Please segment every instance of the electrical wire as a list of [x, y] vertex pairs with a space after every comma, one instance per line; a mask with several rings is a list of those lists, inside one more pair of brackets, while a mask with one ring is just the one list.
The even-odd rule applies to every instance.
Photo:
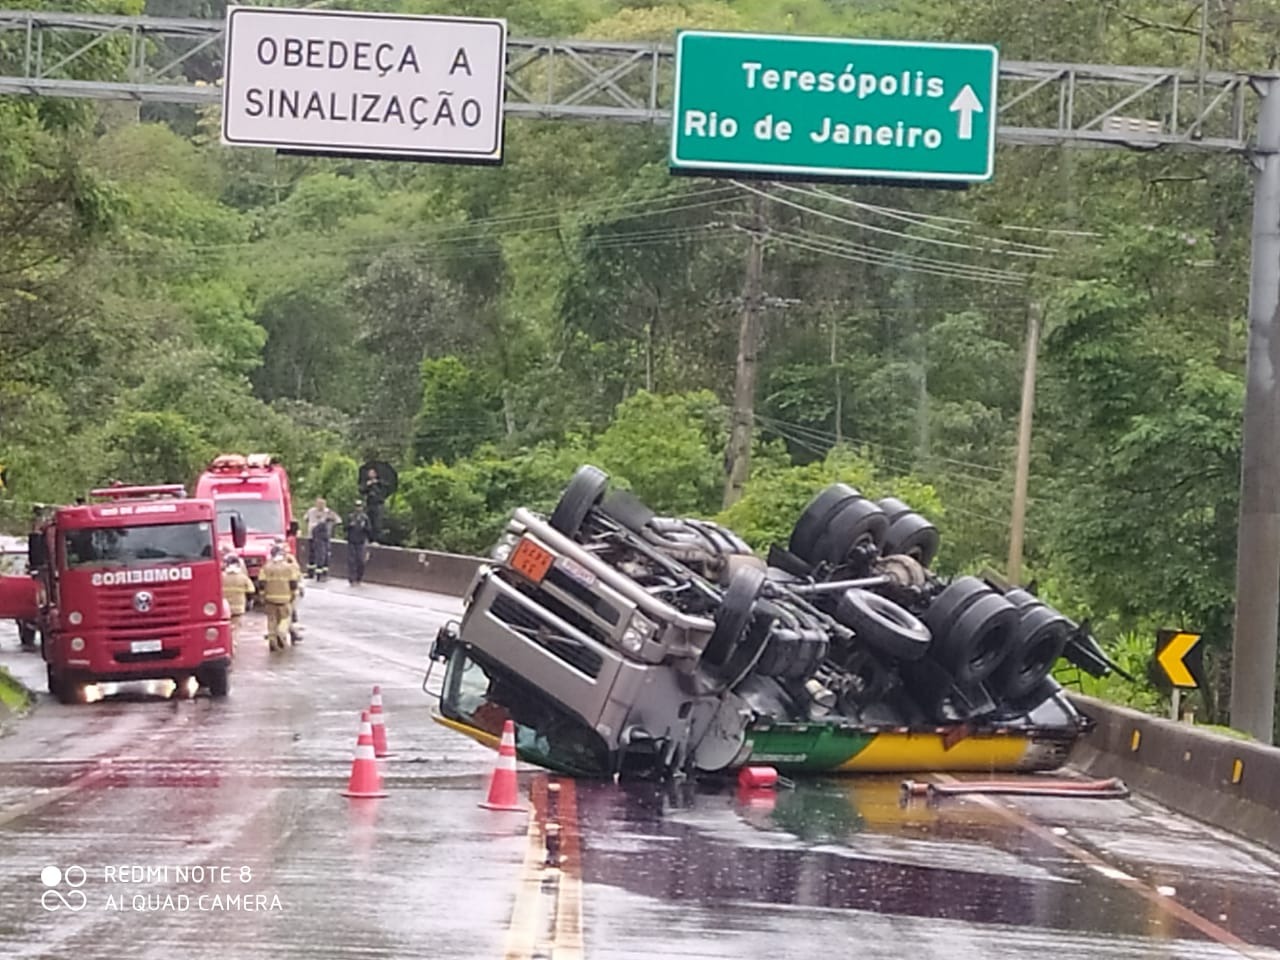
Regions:
[[1001, 285], [1022, 285], [1026, 281], [1000, 279], [954, 271], [912, 266], [905, 263], [898, 264], [888, 263], [883, 260], [843, 251], [830, 245], [821, 245], [788, 238], [784, 236], [775, 235], [779, 242], [791, 246], [835, 257], [853, 262], [863, 263], [875, 266], [890, 267], [904, 271], [971, 281], [993, 283]]
[[1010, 271], [979, 265], [963, 264], [956, 261], [913, 254], [892, 252], [844, 238], [813, 231], [801, 231], [797, 234], [778, 234], [782, 236], [798, 237], [812, 242], [832, 244], [871, 256], [884, 257], [889, 264], [906, 262], [928, 267], [950, 270], [960, 270], [1001, 279], [1021, 281], [1025, 279], [1025, 275]]

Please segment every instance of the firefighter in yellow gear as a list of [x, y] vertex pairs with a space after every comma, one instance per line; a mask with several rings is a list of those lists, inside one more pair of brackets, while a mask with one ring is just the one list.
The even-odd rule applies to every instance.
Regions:
[[243, 564], [238, 556], [233, 553], [225, 556], [222, 578], [223, 595], [228, 605], [233, 633], [238, 632], [241, 619], [247, 608], [247, 598], [256, 592], [252, 579], [248, 575]]
[[263, 568], [260, 576], [265, 610], [267, 617], [267, 639], [271, 650], [283, 649], [285, 640], [280, 634], [281, 625], [290, 620], [291, 608], [298, 584], [299, 572], [296, 564], [290, 564], [283, 549], [276, 547], [271, 550], [270, 560]]
[[298, 602], [303, 594], [302, 580], [303, 574], [299, 561], [289, 548], [287, 541], [283, 538], [276, 538], [273, 544], [282, 551], [285, 561], [292, 566], [295, 576], [296, 584], [292, 594], [289, 613], [290, 617], [290, 632], [291, 641], [295, 644], [301, 641], [301, 630], [296, 626], [298, 621]]

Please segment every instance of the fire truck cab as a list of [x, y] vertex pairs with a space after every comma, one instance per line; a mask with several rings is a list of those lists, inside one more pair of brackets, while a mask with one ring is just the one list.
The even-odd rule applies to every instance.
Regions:
[[[118, 486], [91, 491], [90, 502], [56, 508], [29, 537], [29, 565], [36, 578], [39, 627], [50, 692], [64, 703], [91, 701], [109, 694], [113, 684], [142, 680], [171, 680], [191, 695], [202, 686], [215, 698], [227, 695], [234, 642], [221, 586], [221, 567], [215, 544], [215, 507], [209, 500], [188, 499], [182, 485]], [[243, 525], [235, 519], [236, 538], [244, 540]]]
[[238, 516], [244, 521], [246, 540], [240, 552], [250, 576], [257, 585], [274, 541], [278, 538], [285, 538], [292, 553], [296, 556], [298, 525], [294, 518], [287, 472], [273, 456], [266, 454], [224, 454], [215, 458], [197, 480], [194, 493], [197, 498], [213, 500], [216, 508], [219, 549], [232, 546], [231, 517]]

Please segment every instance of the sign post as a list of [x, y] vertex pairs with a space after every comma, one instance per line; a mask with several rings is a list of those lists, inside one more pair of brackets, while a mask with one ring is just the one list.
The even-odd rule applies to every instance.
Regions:
[[673, 172], [715, 175], [749, 174], [808, 178], [905, 181], [938, 186], [986, 181], [992, 177], [997, 116], [998, 50], [988, 45], [921, 43], [689, 31], [677, 36], [670, 165]]
[[502, 163], [506, 44], [506, 24], [503, 20], [373, 14], [233, 6], [227, 14], [222, 126], [223, 144], [271, 147], [287, 152], [491, 164]]

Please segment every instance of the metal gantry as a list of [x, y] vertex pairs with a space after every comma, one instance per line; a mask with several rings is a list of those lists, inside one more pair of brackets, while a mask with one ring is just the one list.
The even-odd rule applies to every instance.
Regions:
[[[1032, 145], [1125, 146], [1140, 150], [1166, 147], [1240, 153], [1248, 151], [1247, 134], [1258, 107], [1252, 78], [1247, 74], [1172, 69], [1008, 61], [1000, 64], [1000, 142]], [[210, 104], [221, 100], [223, 21], [0, 10], [0, 93], [165, 103]], [[669, 123], [674, 51], [668, 44], [513, 38], [508, 41], [506, 109], [510, 115], [662, 124]]]

